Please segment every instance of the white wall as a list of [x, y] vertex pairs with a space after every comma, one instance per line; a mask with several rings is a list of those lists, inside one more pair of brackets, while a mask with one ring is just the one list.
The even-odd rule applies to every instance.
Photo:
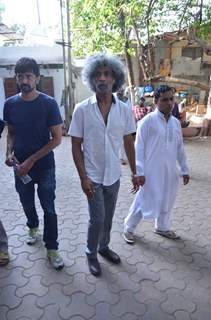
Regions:
[[[23, 56], [27, 56], [32, 57], [40, 64], [46, 64], [44, 65], [53, 64], [63, 64], [62, 47], [58, 45], [52, 46], [47, 46], [41, 45], [43, 46], [19, 47], [18, 46], [12, 47], [0, 47], [0, 78], [14, 77], [14, 66], [18, 59]], [[40, 70], [41, 75], [51, 77], [53, 77], [54, 91], [55, 98], [59, 106], [61, 102], [62, 92], [64, 88], [64, 76], [63, 69], [50, 69], [41, 67]], [[82, 83], [80, 74], [75, 80], [74, 78], [75, 86], [75, 102], [77, 103], [88, 97], [92, 94], [88, 88]], [[3, 80], [0, 86], [0, 116], [2, 112], [2, 104], [5, 99]], [[74, 61], [74, 65], [76, 64], [77, 69], [79, 70], [83, 67], [84, 59], [82, 59], [81, 62], [78, 60]], [[12, 66], [7, 68], [6, 66]]]
[[61, 102], [62, 92], [62, 91], [64, 87], [64, 82], [63, 69], [42, 69], [41, 67], [40, 72], [40, 74], [47, 77], [53, 77], [54, 93], [55, 100], [57, 101], [57, 102], [59, 106]]
[[3, 108], [5, 99], [4, 88], [3, 79], [1, 76], [0, 81], [0, 118], [3, 119]]
[[75, 83], [76, 87], [75, 92], [75, 102], [77, 103], [89, 97], [93, 94], [83, 83], [81, 77], [77, 77], [79, 78], [75, 79]]
[[15, 64], [19, 58], [24, 57], [32, 57], [39, 63], [37, 64], [42, 64], [63, 63], [62, 48], [62, 46], [58, 45], [50, 46], [44, 45], [40, 45], [38, 46], [13, 46], [9, 47], [0, 46], [0, 65], [15, 65]]
[[[47, 77], [53, 77], [54, 93], [55, 99], [57, 102], [60, 107], [61, 102], [62, 94], [62, 93], [64, 86], [64, 76], [63, 69], [46, 69], [40, 68], [40, 74]], [[92, 95], [92, 93], [83, 83], [80, 76], [78, 76], [77, 79], [74, 79], [75, 85], [75, 103], [77, 103], [83, 100]], [[8, 69], [4, 68], [0, 68], [0, 118], [1, 116], [3, 111], [3, 107], [5, 99], [5, 97], [3, 81], [4, 78], [9, 78], [14, 77], [14, 67], [12, 67]]]
[[[40, 72], [40, 74], [44, 76], [51, 77], [53, 77], [54, 89], [55, 98], [58, 104], [60, 104], [61, 100], [62, 90], [64, 86], [63, 75], [63, 69], [42, 69], [41, 67]], [[9, 69], [4, 68], [0, 68], [0, 78], [5, 78], [14, 77], [14, 67], [13, 67]], [[5, 94], [3, 97], [1, 92], [0, 90], [0, 99], [4, 99], [5, 98]]]

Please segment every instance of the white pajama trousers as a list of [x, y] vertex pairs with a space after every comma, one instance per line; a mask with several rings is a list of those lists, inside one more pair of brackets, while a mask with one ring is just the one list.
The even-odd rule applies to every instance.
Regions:
[[131, 206], [129, 210], [129, 212], [124, 222], [124, 231], [127, 231], [132, 233], [136, 230], [135, 229], [139, 223], [142, 219], [154, 219], [155, 221], [155, 229], [163, 231], [167, 231], [170, 230], [171, 226], [170, 216], [170, 212], [160, 212], [160, 214], [155, 218], [146, 216], [142, 213], [140, 205], [140, 201], [139, 197], [140, 197], [139, 193], [137, 193]]

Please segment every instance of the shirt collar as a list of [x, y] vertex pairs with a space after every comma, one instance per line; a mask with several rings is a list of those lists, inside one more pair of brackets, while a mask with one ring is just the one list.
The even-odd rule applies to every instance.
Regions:
[[[158, 107], [156, 107], [155, 111], [158, 115], [159, 117], [165, 120], [165, 117], [163, 113], [159, 111]], [[171, 114], [169, 118], [173, 115]]]
[[[91, 104], [97, 104], [97, 99], [95, 94], [91, 97], [90, 101], [91, 99]], [[116, 99], [113, 93], [112, 95], [112, 103], [116, 104]]]

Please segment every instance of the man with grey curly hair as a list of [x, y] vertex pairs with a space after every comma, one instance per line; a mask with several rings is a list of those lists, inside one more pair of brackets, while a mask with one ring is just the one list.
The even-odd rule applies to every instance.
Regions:
[[137, 191], [139, 187], [139, 178], [136, 173], [134, 144], [132, 134], [136, 129], [135, 124], [131, 110], [121, 101], [115, 98], [112, 93], [117, 91], [125, 82], [125, 78], [124, 67], [120, 60], [116, 57], [103, 54], [99, 54], [90, 57], [87, 61], [82, 73], [82, 78], [85, 83], [95, 94], [91, 97], [81, 102], [75, 107], [69, 132], [72, 138], [72, 151], [73, 157], [81, 182], [81, 186], [83, 191], [87, 197], [89, 210], [89, 221], [86, 252], [90, 272], [95, 276], [101, 275], [101, 268], [97, 258], [97, 250], [106, 260], [118, 265], [121, 261], [119, 256], [113, 251], [109, 247], [111, 227], [117, 199], [120, 183], [119, 181], [121, 172], [119, 157], [122, 141], [123, 139], [132, 174], [133, 192]]
[[113, 85], [112, 92], [116, 92], [122, 87], [125, 82], [125, 76], [124, 67], [122, 63], [118, 58], [114, 56], [110, 56], [103, 54], [98, 54], [100, 55], [95, 55], [90, 57], [82, 71], [82, 79], [84, 83], [88, 86], [91, 91], [96, 92], [95, 87], [94, 77], [97, 69], [101, 68], [102, 67], [108, 67], [111, 69], [115, 79], [115, 81]]

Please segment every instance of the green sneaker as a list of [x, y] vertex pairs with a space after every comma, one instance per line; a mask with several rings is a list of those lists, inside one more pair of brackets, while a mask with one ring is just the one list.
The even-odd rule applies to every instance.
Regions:
[[28, 245], [32, 245], [35, 244], [38, 239], [39, 229], [37, 228], [32, 228], [28, 230], [28, 235], [26, 241], [26, 242]]
[[49, 260], [50, 263], [54, 269], [59, 270], [63, 269], [64, 265], [64, 264], [63, 260], [58, 251], [59, 250], [54, 250], [50, 249], [52, 250], [47, 250], [47, 256]]
[[9, 256], [8, 252], [1, 252], [0, 250], [0, 266], [4, 266], [8, 264], [9, 262]]

